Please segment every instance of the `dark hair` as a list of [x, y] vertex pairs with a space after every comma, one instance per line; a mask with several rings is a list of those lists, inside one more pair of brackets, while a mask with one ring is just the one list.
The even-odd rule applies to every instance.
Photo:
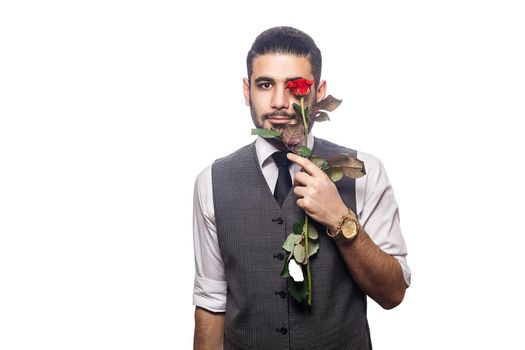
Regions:
[[292, 54], [298, 56], [306, 57], [310, 63], [316, 87], [319, 83], [321, 74], [322, 62], [321, 52], [311, 37], [307, 34], [295, 28], [291, 27], [282, 26], [268, 29], [258, 35], [247, 55], [247, 61], [248, 78], [251, 79], [253, 67], [253, 59], [259, 55], [270, 54]]

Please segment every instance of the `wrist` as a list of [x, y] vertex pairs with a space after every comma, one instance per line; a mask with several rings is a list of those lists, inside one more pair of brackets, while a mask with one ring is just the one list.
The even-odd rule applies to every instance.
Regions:
[[341, 220], [348, 212], [350, 210], [345, 206], [343, 206], [333, 213], [331, 220], [327, 223], [326, 227], [329, 232], [333, 235], [337, 234], [336, 233]]
[[355, 213], [351, 210], [347, 209], [346, 213], [341, 216], [335, 228], [331, 228], [327, 227], [327, 235], [332, 238], [337, 242], [351, 243], [355, 238], [359, 232], [361, 228], [360, 224]]

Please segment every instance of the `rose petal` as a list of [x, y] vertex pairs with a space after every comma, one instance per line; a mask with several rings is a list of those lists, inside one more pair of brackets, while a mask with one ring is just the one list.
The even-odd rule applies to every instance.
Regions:
[[304, 279], [304, 277], [302, 269], [297, 263], [294, 259], [291, 259], [289, 263], [289, 271], [290, 275], [296, 283], [297, 282], [302, 282]]
[[293, 94], [296, 96], [306, 96], [309, 92], [310, 86], [314, 85], [314, 81], [301, 78], [300, 79], [296, 79], [288, 82], [286, 86], [286, 88], [291, 89]]

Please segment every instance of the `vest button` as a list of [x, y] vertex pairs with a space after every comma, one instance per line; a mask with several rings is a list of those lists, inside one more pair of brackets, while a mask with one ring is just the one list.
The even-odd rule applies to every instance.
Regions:
[[284, 299], [286, 297], [287, 293], [283, 290], [282, 290], [278, 292], [276, 291], [275, 290], [275, 295], [279, 295], [280, 297]]
[[274, 253], [273, 258], [283, 261], [281, 260], [284, 260], [284, 254], [282, 253], [278, 253], [280, 254], [275, 254]]
[[287, 333], [287, 328], [285, 327], [280, 327], [282, 328], [278, 328], [277, 327], [276, 332], [280, 332], [282, 335], [286, 335]]
[[284, 219], [282, 217], [278, 217], [274, 219], [272, 219], [272, 222], [276, 222], [280, 225], [282, 225], [284, 223]]

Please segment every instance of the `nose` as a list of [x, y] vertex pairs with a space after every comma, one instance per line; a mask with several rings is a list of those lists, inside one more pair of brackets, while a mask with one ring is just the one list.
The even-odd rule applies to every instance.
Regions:
[[272, 108], [277, 110], [288, 109], [289, 107], [289, 94], [288, 90], [284, 87], [276, 87], [273, 92], [271, 104], [272, 104]]

